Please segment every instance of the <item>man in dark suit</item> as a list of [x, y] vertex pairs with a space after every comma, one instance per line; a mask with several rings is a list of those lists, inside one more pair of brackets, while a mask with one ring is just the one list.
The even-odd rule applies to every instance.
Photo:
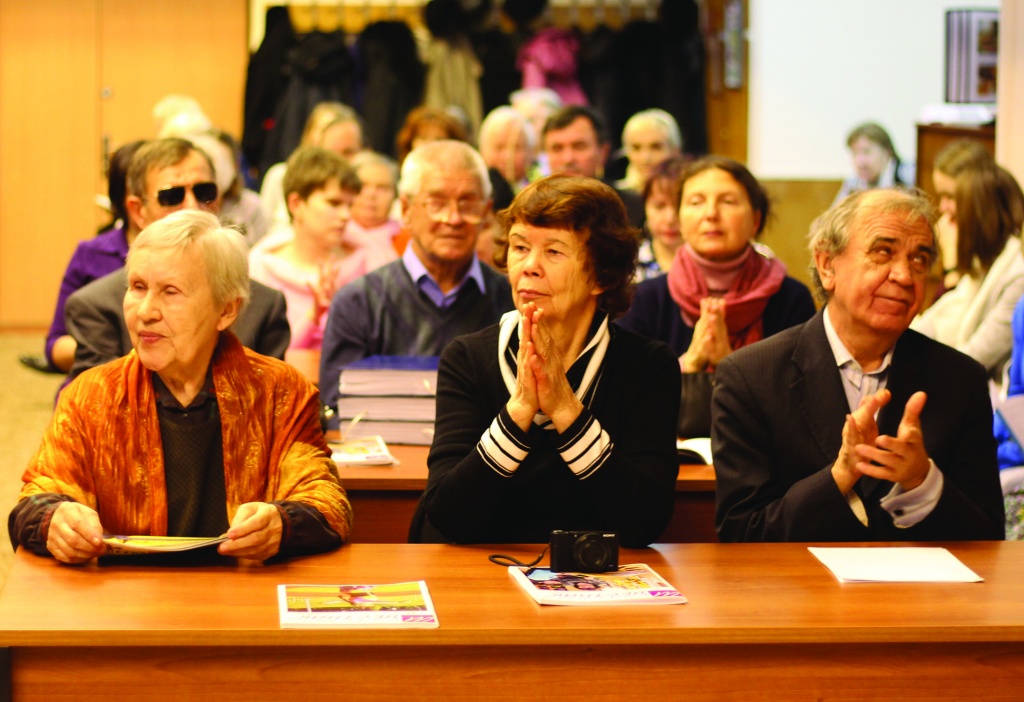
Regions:
[[[87, 369], [124, 356], [132, 350], [132, 344], [125, 321], [123, 305], [126, 289], [125, 269], [121, 268], [82, 287], [68, 298], [65, 308], [66, 327], [77, 343], [73, 365], [68, 375], [68, 383]], [[283, 360], [290, 338], [284, 294], [255, 281], [250, 281], [250, 301], [230, 329], [244, 345], [262, 354]]]
[[815, 265], [815, 282], [827, 306], [807, 323], [735, 352], [717, 367], [712, 412], [712, 447], [717, 479], [716, 527], [721, 541], [902, 541], [1003, 539], [1003, 514], [992, 427], [992, 414], [984, 369], [967, 356], [907, 328], [923, 305], [926, 276], [935, 255], [934, 214], [926, 199], [907, 192], [874, 189], [849, 197], [812, 224], [811, 249]]

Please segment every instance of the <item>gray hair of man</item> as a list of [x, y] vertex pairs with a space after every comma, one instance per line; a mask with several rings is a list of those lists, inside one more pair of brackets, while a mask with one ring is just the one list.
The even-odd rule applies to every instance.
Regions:
[[428, 170], [446, 173], [459, 172], [471, 172], [477, 177], [483, 198], [488, 201], [493, 193], [487, 167], [481, 155], [471, 146], [464, 142], [453, 140], [439, 140], [428, 142], [419, 146], [409, 153], [402, 165], [398, 188], [399, 195], [409, 199], [420, 193], [424, 174]]
[[669, 113], [661, 109], [653, 108], [635, 113], [628, 119], [623, 128], [621, 140], [626, 141], [628, 133], [646, 126], [653, 126], [659, 128], [665, 136], [670, 145], [678, 149], [682, 149], [682, 140], [680, 130], [674, 117]]
[[503, 128], [513, 122], [525, 136], [527, 146], [531, 151], [536, 149], [538, 138], [533, 128], [522, 114], [511, 106], [503, 105], [492, 109], [481, 123], [478, 142], [482, 145], [491, 139]]
[[214, 303], [220, 309], [236, 298], [240, 300], [239, 314], [244, 310], [250, 299], [250, 284], [248, 266], [248, 249], [243, 235], [236, 228], [223, 226], [214, 214], [196, 210], [181, 210], [150, 224], [139, 234], [130, 247], [126, 262], [126, 270], [130, 276], [135, 256], [140, 251], [150, 251], [165, 255], [181, 254], [195, 246], [204, 263]]
[[854, 226], [861, 215], [866, 212], [873, 212], [878, 214], [903, 216], [907, 225], [923, 220], [927, 225], [932, 236], [932, 248], [935, 249], [937, 212], [924, 192], [916, 188], [892, 188], [859, 191], [848, 196], [812, 221], [808, 237], [808, 246], [811, 257], [810, 269], [815, 291], [820, 300], [827, 303], [829, 296], [822, 283], [815, 261], [816, 252], [821, 252], [832, 258], [841, 254], [849, 244]]

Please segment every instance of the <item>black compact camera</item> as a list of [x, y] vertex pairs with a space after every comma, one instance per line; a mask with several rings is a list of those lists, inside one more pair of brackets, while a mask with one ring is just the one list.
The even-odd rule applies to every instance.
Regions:
[[614, 533], [590, 531], [573, 531], [553, 530], [550, 536], [550, 570], [557, 572], [585, 572], [594, 573], [614, 571], [618, 569], [618, 535]]

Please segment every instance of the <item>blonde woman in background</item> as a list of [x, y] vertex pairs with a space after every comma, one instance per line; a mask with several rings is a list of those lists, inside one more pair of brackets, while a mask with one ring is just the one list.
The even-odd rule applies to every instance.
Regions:
[[[347, 158], [362, 149], [362, 131], [357, 114], [351, 107], [338, 102], [321, 102], [315, 106], [308, 117], [298, 146], [324, 146]], [[282, 188], [282, 183], [286, 169], [286, 164], [282, 162], [271, 166], [264, 175], [260, 191], [260, 197], [264, 213], [272, 222], [285, 224], [289, 222], [288, 210]], [[335, 129], [338, 133], [337, 138], [332, 139], [330, 147], [322, 141], [329, 127], [340, 124], [345, 123], [353, 126], [346, 130], [343, 138], [341, 129]]]

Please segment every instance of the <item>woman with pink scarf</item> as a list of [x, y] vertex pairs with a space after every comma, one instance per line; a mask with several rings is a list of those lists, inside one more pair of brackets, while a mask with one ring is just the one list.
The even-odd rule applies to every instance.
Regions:
[[709, 436], [712, 380], [715, 367], [728, 353], [809, 319], [816, 311], [808, 287], [786, 275], [786, 266], [754, 241], [763, 229], [769, 213], [768, 194], [743, 164], [724, 157], [708, 156], [691, 163], [682, 173], [680, 216], [684, 244], [678, 250], [667, 274], [639, 284], [631, 310], [617, 322], [627, 329], [667, 343], [678, 357], [683, 378], [678, 430], [680, 437]]

